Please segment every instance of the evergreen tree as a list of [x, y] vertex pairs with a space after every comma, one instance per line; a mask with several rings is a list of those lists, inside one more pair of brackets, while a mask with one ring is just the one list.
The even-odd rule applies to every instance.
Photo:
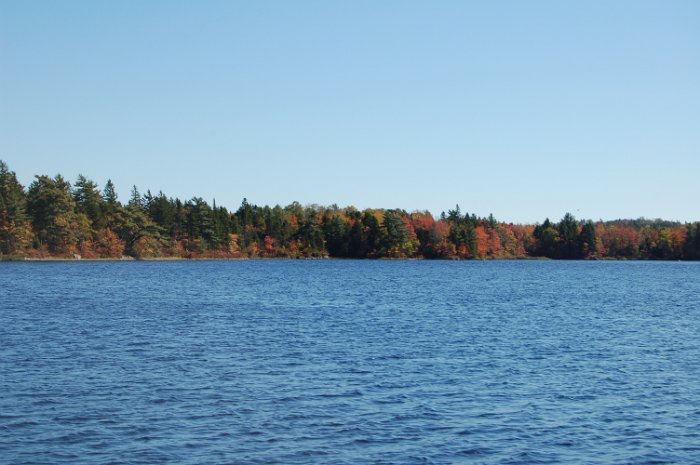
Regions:
[[686, 241], [684, 251], [684, 258], [694, 260], [700, 259], [700, 221], [695, 223], [690, 223], [686, 225]]
[[597, 240], [595, 226], [591, 221], [586, 221], [583, 225], [579, 238], [579, 255], [582, 259], [597, 255]]
[[409, 230], [404, 222], [404, 218], [408, 215], [400, 210], [387, 210], [384, 215], [383, 226], [383, 239], [382, 248], [383, 254], [392, 257], [402, 257], [411, 256], [413, 252], [413, 247], [411, 235]]
[[315, 215], [308, 214], [298, 232], [299, 239], [304, 246], [306, 254], [309, 256], [319, 256], [324, 254], [324, 238], [321, 226], [318, 222]]
[[168, 237], [175, 238], [176, 234], [175, 220], [176, 212], [176, 203], [172, 200], [167, 198], [162, 191], [156, 196], [151, 196], [151, 200], [148, 203], [147, 213], [150, 219], [157, 224]]
[[131, 196], [129, 201], [127, 205], [132, 208], [136, 208], [144, 212], [145, 212], [147, 208], [145, 199], [144, 199], [136, 185], [134, 185], [131, 190]]
[[489, 214], [488, 220], [488, 224], [489, 228], [494, 229], [497, 227], [497, 222], [493, 214]]
[[550, 258], [559, 258], [559, 245], [561, 241], [559, 232], [547, 217], [543, 224], [535, 227], [533, 235], [536, 240], [535, 247], [533, 251], [533, 255], [538, 256], [542, 256]]
[[324, 222], [324, 233], [326, 241], [326, 247], [330, 256], [337, 257], [348, 257], [348, 230], [344, 221], [337, 215], [333, 215]]
[[24, 252], [23, 251], [28, 244], [30, 232], [27, 226], [26, 197], [23, 186], [18, 181], [14, 172], [10, 171], [6, 163], [0, 160], [0, 255], [6, 255]]
[[160, 243], [161, 237], [161, 229], [146, 214], [137, 204], [130, 202], [126, 208], [122, 207], [118, 207], [111, 221], [110, 227], [124, 243], [125, 249], [125, 253], [132, 256], [141, 256], [145, 254], [152, 255], [158, 255], [157, 251], [152, 249], [151, 245], [157, 248]]
[[220, 248], [228, 249], [230, 241], [230, 234], [232, 233], [231, 226], [231, 216], [225, 207], [216, 207], [215, 200], [212, 212], [216, 241]]
[[456, 224], [461, 222], [463, 218], [462, 217], [460, 208], [459, 204], [457, 204], [454, 210], [448, 210], [447, 219], [447, 221], [453, 224]]
[[106, 204], [112, 207], [116, 206], [118, 203], [118, 197], [115, 190], [115, 187], [110, 178], [108, 180], [103, 191], [103, 199]]
[[73, 190], [73, 196], [76, 206], [76, 211], [85, 215], [90, 221], [93, 232], [104, 228], [106, 224], [104, 209], [104, 201], [98, 189], [98, 186], [93, 181], [88, 179], [84, 175], [79, 175]]
[[211, 207], [201, 197], [196, 197], [186, 203], [185, 207], [188, 212], [187, 217], [187, 228], [189, 240], [199, 244], [199, 251], [202, 252], [208, 249], [216, 249], [218, 246], [218, 238], [214, 226], [214, 222]]
[[367, 238], [363, 226], [361, 213], [355, 210], [349, 214], [352, 225], [351, 225], [348, 232], [348, 256], [355, 258], [363, 258], [367, 257]]
[[75, 213], [75, 203], [71, 194], [71, 185], [62, 176], [58, 175], [54, 178], [46, 176], [36, 176], [35, 180], [29, 187], [27, 196], [28, 200], [27, 206], [34, 228], [39, 246], [46, 245], [51, 253], [66, 254], [75, 253], [80, 242], [91, 237], [89, 221], [86, 215]]
[[363, 214], [362, 219], [363, 231], [364, 229], [366, 240], [366, 257], [375, 257], [380, 255], [380, 250], [382, 238], [382, 230], [379, 221], [373, 212], [366, 210]]
[[578, 224], [574, 216], [567, 212], [558, 225], [559, 238], [560, 240], [557, 258], [564, 258], [568, 259], [577, 258], [581, 258], [580, 254]]

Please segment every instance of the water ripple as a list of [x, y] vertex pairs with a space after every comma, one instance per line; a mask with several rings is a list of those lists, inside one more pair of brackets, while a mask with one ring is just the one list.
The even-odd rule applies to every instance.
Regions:
[[526, 464], [575, 463], [598, 464], [700, 464], [700, 263], [490, 262], [253, 261], [249, 262], [123, 263], [0, 263], [0, 462], [11, 464], [162, 464]]

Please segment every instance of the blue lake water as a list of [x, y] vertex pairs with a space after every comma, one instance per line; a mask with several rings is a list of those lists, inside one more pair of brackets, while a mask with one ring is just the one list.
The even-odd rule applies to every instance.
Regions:
[[700, 464], [700, 263], [637, 262], [231, 261], [227, 262], [0, 263], [0, 464], [159, 464], [519, 464], [540, 463], [629, 464]]

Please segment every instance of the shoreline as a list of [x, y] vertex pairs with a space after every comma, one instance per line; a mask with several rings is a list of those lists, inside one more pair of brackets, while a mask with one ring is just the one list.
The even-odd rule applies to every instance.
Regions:
[[81, 258], [59, 257], [43, 257], [39, 258], [25, 257], [0, 257], [0, 263], [39, 262], [161, 262], [184, 261], [295, 261], [299, 260], [308, 261], [323, 261], [327, 260], [340, 261], [352, 260], [361, 261], [463, 261], [467, 262], [490, 261], [581, 261], [592, 262], [596, 261], [619, 262], [627, 261], [642, 262], [693, 262], [699, 260], [673, 260], [614, 258], [609, 257], [580, 259], [556, 259], [545, 257], [524, 257], [490, 258], [469, 259], [459, 258], [389, 258], [385, 257], [377, 258], [369, 258], [323, 257], [195, 257], [191, 258], [179, 257], [125, 257], [118, 258]]
[[359, 258], [337, 257], [323, 256], [325, 257], [197, 257], [189, 258], [173, 256], [174, 257], [132, 257], [110, 258], [81, 258], [59, 257], [43, 257], [39, 258], [27, 257], [0, 257], [0, 262], [121, 262], [166, 261], [294, 261], [298, 260], [311, 261], [323, 261], [327, 260], [342, 261], [346, 260], [369, 261], [509, 261], [519, 261], [526, 260], [528, 261], [553, 260], [546, 257], [519, 257], [497, 258], [468, 259], [460, 258], [424, 258], [420, 257], [402, 258], [392, 258], [388, 257], [372, 258]]

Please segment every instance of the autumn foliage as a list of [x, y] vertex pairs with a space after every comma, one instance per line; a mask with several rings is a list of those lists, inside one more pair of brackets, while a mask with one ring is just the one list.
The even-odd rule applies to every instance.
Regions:
[[700, 222], [685, 224], [656, 220], [579, 221], [568, 213], [556, 224], [547, 219], [542, 224], [526, 225], [499, 222], [492, 215], [484, 218], [461, 212], [459, 206], [436, 217], [429, 212], [409, 212], [399, 209], [358, 209], [347, 207], [291, 204], [284, 207], [257, 206], [245, 200], [235, 212], [196, 197], [186, 201], [148, 192], [143, 196], [135, 186], [128, 202], [120, 203], [110, 180], [101, 191], [93, 181], [80, 175], [73, 185], [60, 176], [38, 176], [25, 190], [4, 162], [0, 162], [0, 257], [22, 257], [37, 258], [60, 257], [107, 258], [136, 257], [227, 258], [288, 257], [487, 259], [542, 257], [561, 259], [641, 259], [700, 260]]

